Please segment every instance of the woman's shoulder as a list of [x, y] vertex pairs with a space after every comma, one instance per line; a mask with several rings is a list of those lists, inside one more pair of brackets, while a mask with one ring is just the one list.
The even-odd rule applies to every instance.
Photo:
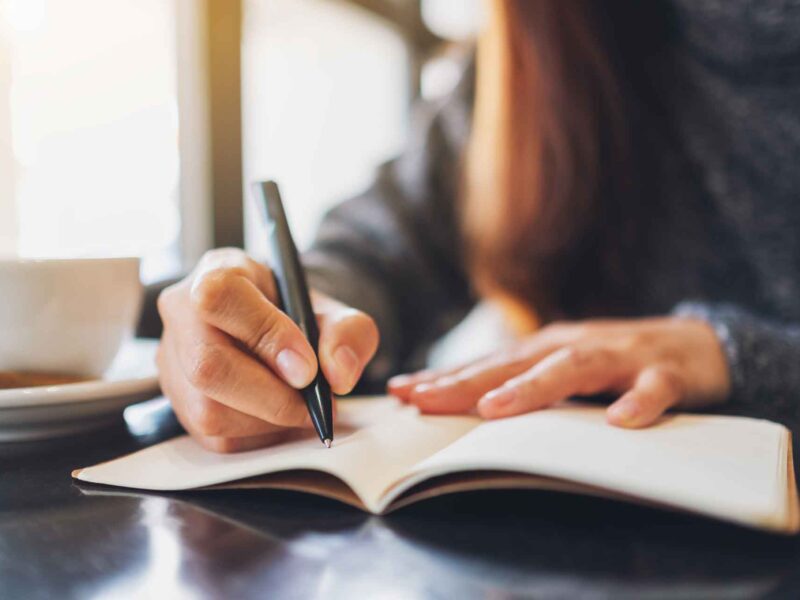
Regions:
[[741, 76], [749, 74], [764, 77], [764, 72], [791, 66], [797, 69], [800, 64], [800, 4], [783, 0], [727, 0], [723, 2], [716, 0], [669, 0], [681, 38], [693, 56], [704, 63]]

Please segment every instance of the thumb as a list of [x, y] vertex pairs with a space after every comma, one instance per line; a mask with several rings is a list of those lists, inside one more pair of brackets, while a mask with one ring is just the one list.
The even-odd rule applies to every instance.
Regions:
[[320, 365], [334, 393], [340, 395], [349, 393], [357, 383], [364, 369], [375, 353], [379, 342], [379, 332], [373, 319], [366, 314], [322, 295], [316, 294], [313, 299], [320, 329], [319, 352]]

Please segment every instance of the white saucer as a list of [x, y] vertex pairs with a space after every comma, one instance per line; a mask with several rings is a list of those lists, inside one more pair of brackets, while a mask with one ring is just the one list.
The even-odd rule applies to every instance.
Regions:
[[121, 420], [122, 412], [128, 405], [155, 397], [159, 392], [155, 359], [157, 340], [132, 340], [123, 346], [112, 365], [101, 380], [61, 385], [0, 390], [0, 442], [25, 441], [73, 434], [100, 427]]

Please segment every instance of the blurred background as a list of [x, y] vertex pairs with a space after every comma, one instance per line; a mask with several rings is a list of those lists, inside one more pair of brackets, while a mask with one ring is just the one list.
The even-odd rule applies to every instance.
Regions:
[[454, 86], [463, 56], [481, 21], [480, 0], [0, 0], [0, 256], [53, 257], [127, 255], [143, 256], [143, 279], [152, 281], [182, 272], [208, 248], [235, 244], [263, 257], [266, 243], [246, 188], [251, 180], [272, 176], [281, 183], [299, 246], [307, 246], [325, 209], [366, 187], [376, 166], [400, 152], [406, 139], [411, 107], [418, 98], [435, 101]]

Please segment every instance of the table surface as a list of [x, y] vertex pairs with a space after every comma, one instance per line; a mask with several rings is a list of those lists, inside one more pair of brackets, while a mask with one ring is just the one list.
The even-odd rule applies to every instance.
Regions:
[[800, 597], [800, 539], [775, 537], [707, 520], [613, 502], [555, 493], [511, 491], [464, 494], [436, 499], [378, 518], [337, 503], [291, 492], [261, 491], [223, 491], [174, 494], [120, 493], [71, 481], [70, 469], [94, 464], [175, 435], [180, 430], [168, 408], [157, 401], [129, 409], [126, 423], [89, 435], [46, 442], [0, 445], [0, 598], [162, 597], [167, 598], [396, 598], [633, 597]]

